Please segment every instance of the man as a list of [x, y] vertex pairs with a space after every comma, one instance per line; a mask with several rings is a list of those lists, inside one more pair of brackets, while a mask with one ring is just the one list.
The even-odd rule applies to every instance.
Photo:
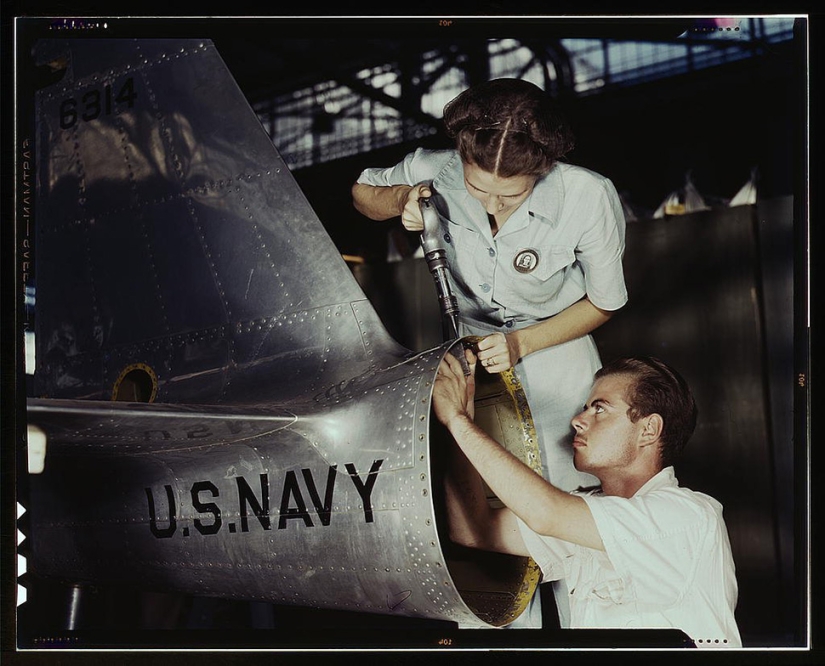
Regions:
[[[572, 419], [575, 468], [598, 477], [600, 488], [570, 493], [560, 491], [504, 449], [473, 422], [474, 370], [476, 357], [469, 351], [465, 352], [472, 371], [466, 377], [458, 360], [448, 354], [439, 369], [434, 388], [434, 414], [449, 430], [459, 449], [446, 483], [451, 538], [466, 546], [533, 557], [541, 569], [545, 580], [567, 579], [573, 628], [677, 628], [684, 632], [700, 647], [738, 647], [742, 644], [734, 616], [737, 594], [735, 572], [721, 506], [714, 498], [678, 486], [672, 465], [694, 430], [697, 410], [691, 391], [679, 374], [657, 359], [643, 357], [618, 359], [599, 370], [583, 411]], [[505, 506], [499, 509], [491, 508], [486, 501], [482, 478]]]

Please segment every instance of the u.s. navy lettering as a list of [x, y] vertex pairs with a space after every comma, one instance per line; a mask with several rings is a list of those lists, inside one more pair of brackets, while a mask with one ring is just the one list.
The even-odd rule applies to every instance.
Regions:
[[[227, 524], [230, 533], [245, 533], [253, 529], [272, 530], [270, 510], [271, 480], [268, 474], [262, 472], [254, 482], [243, 476], [235, 476], [236, 497], [221, 496], [219, 487], [210, 480], [200, 480], [193, 483], [189, 491], [189, 500], [196, 515], [192, 519], [192, 525], [200, 535], [215, 535]], [[365, 478], [361, 476], [353, 463], [345, 464], [347, 475], [338, 475], [337, 464], [328, 468], [322, 497], [312, 469], [288, 470], [284, 475], [280, 490], [277, 530], [286, 529], [293, 519], [306, 528], [330, 525], [337, 477], [342, 476], [349, 478], [362, 502], [364, 522], [371, 523], [375, 520], [371, 497], [383, 460], [375, 460]], [[184, 506], [179, 506], [172, 486], [166, 483], [157, 498], [152, 487], [145, 488], [148, 507], [150, 532], [157, 538], [171, 538], [176, 534], [178, 523], [187, 513]], [[195, 534], [187, 527], [179, 532], [184, 538]], [[240, 526], [226, 518], [237, 514]], [[255, 518], [250, 522], [250, 514]]]

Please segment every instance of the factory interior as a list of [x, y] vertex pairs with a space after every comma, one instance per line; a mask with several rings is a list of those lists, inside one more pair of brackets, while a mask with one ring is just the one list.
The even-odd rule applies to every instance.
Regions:
[[441, 125], [442, 106], [469, 85], [492, 78], [513, 77], [532, 81], [557, 98], [573, 127], [577, 143], [565, 160], [609, 177], [620, 195], [628, 225], [624, 264], [630, 302], [593, 336], [603, 359], [634, 353], [653, 354], [682, 369], [699, 402], [699, 424], [678, 471], [681, 484], [708, 493], [723, 503], [739, 582], [737, 618], [746, 648], [792, 648], [807, 645], [810, 630], [807, 279], [807, 22], [799, 16], [722, 18], [553, 19], [544, 17], [371, 19], [240, 19], [136, 20], [118, 28], [124, 36], [209, 37], [391, 336], [411, 351], [426, 350], [442, 342], [437, 301], [417, 235], [404, 230], [398, 218], [384, 222], [369, 221], [352, 207], [350, 188], [365, 167], [392, 166], [415, 148], [451, 148]]

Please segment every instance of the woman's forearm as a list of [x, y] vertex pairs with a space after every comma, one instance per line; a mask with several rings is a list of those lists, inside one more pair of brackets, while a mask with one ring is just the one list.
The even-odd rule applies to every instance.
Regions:
[[385, 220], [401, 215], [409, 193], [412, 187], [408, 185], [382, 186], [376, 186], [360, 183], [356, 183], [351, 190], [354, 207], [362, 214], [371, 219], [379, 221]]
[[591, 332], [608, 321], [614, 313], [596, 307], [589, 299], [585, 298], [570, 306], [556, 315], [542, 322], [513, 332], [508, 335], [514, 338], [518, 358], [522, 358], [527, 355], [583, 336]]

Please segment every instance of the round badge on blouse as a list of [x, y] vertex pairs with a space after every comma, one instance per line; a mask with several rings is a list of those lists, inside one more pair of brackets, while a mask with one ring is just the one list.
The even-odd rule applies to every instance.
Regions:
[[539, 262], [539, 257], [538, 252], [532, 249], [523, 249], [518, 252], [513, 263], [515, 270], [521, 273], [530, 273], [535, 269]]

